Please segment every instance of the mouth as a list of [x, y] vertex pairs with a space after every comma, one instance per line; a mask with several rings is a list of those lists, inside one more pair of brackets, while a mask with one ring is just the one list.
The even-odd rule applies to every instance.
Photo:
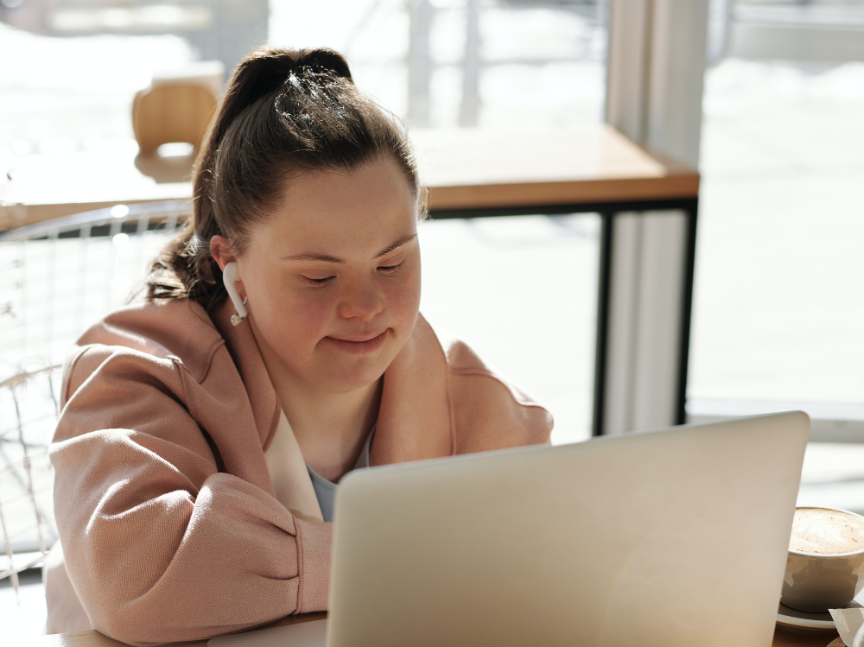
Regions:
[[389, 329], [373, 337], [338, 338], [329, 336], [324, 339], [329, 345], [349, 354], [360, 355], [374, 352], [381, 348], [389, 332]]

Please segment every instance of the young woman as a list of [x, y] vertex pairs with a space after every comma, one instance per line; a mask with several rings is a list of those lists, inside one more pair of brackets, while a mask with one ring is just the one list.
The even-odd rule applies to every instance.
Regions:
[[264, 49], [251, 54], [238, 67], [209, 132], [195, 171], [193, 214], [180, 236], [165, 248], [149, 275], [146, 302], [115, 312], [86, 332], [68, 359], [64, 375], [64, 408], [50, 453], [56, 471], [55, 510], [62, 546], [53, 549], [46, 572], [50, 632], [93, 627], [119, 640], [138, 645], [207, 638], [300, 613], [327, 609], [333, 492], [342, 475], [355, 468], [548, 442], [552, 424], [549, 414], [488, 369], [464, 343], [443, 338], [419, 314], [421, 268], [416, 223], [423, 215], [422, 195], [408, 138], [396, 121], [355, 89], [346, 61], [335, 52]]

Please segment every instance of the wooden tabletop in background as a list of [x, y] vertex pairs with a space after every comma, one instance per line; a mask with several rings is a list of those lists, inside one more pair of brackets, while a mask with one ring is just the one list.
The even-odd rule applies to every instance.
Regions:
[[[418, 156], [421, 181], [429, 187], [428, 205], [434, 209], [469, 209], [614, 202], [638, 200], [689, 198], [698, 196], [699, 173], [644, 150], [607, 125], [598, 124], [568, 131], [535, 133], [475, 130], [471, 129], [410, 131]], [[12, 179], [0, 200], [0, 231], [41, 221], [119, 204], [190, 198], [192, 156], [157, 158], [139, 156], [135, 140], [106, 141], [99, 150], [48, 155], [32, 155], [17, 157], [9, 171]]]

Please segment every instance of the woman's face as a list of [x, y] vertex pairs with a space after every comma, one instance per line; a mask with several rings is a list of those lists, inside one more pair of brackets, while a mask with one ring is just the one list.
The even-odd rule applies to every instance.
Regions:
[[253, 228], [247, 249], [237, 261], [240, 294], [248, 296], [249, 319], [264, 353], [280, 362], [283, 375], [307, 388], [343, 393], [375, 382], [385, 371], [411, 333], [418, 315], [421, 281], [420, 252], [417, 238], [415, 197], [397, 163], [386, 157], [372, 161], [352, 172], [332, 171], [302, 174], [292, 179], [276, 214]]

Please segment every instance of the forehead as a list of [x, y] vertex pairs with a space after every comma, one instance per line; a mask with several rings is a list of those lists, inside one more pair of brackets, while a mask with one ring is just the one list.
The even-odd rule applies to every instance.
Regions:
[[412, 189], [396, 162], [388, 158], [373, 160], [352, 171], [333, 171], [301, 173], [292, 177], [284, 191], [281, 203], [272, 217], [265, 220], [252, 234], [252, 247], [272, 249], [279, 254], [317, 252], [350, 256], [352, 252], [359, 254], [373, 248], [377, 251], [397, 237], [416, 232], [416, 201]]

